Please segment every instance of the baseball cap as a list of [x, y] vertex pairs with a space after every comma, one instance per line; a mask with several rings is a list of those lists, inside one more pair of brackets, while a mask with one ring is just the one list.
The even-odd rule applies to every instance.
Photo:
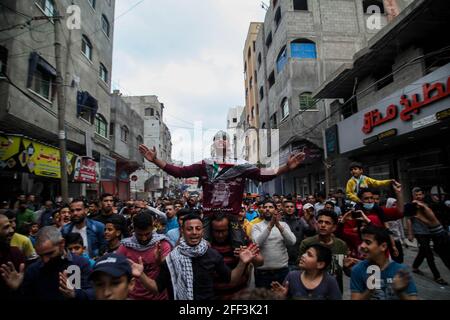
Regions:
[[361, 163], [359, 162], [351, 162], [349, 168], [350, 170], [354, 168], [358, 168], [363, 169], [363, 167]]
[[102, 256], [95, 264], [93, 270], [89, 277], [91, 279], [100, 272], [103, 272], [116, 278], [121, 276], [126, 275], [131, 277], [132, 273], [130, 264], [125, 256], [113, 253]]
[[314, 206], [312, 204], [308, 203], [304, 205], [303, 208], [304, 210], [307, 209], [313, 208], [314, 210]]

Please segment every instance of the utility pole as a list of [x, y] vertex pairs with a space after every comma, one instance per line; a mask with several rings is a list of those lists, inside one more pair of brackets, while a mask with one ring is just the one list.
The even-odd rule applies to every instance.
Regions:
[[60, 14], [57, 1], [54, 1], [54, 14], [58, 15], [53, 19], [54, 25], [55, 54], [56, 66], [56, 85], [58, 104], [58, 134], [60, 154], [61, 195], [64, 202], [68, 203], [68, 178], [67, 173], [66, 150], [65, 114], [66, 101], [65, 96], [65, 92], [66, 88], [62, 74], [63, 67], [61, 37], [62, 28], [61, 23], [62, 17]]

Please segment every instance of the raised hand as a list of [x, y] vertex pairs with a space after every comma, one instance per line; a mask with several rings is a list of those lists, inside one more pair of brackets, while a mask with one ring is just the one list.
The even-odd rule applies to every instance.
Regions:
[[395, 193], [399, 194], [397, 193], [401, 193], [402, 189], [401, 187], [403, 186], [398, 182], [396, 180], [392, 180], [392, 186], [395, 192]]
[[271, 284], [271, 288], [272, 290], [275, 294], [284, 298], [286, 298], [288, 294], [289, 288], [289, 283], [287, 282], [286, 281], [285, 286], [282, 285], [278, 282], [272, 282]]
[[244, 249], [242, 249], [239, 254], [240, 261], [245, 264], [247, 264], [251, 262], [251, 261], [255, 256], [254, 251], [248, 248]]
[[140, 278], [144, 270], [144, 266], [143, 262], [142, 257], [139, 257], [138, 262], [139, 263], [137, 263], [130, 259], [128, 259], [128, 261], [130, 264], [132, 269], [132, 273], [133, 277], [138, 278]]
[[157, 159], [157, 152], [155, 146], [151, 149], [146, 146], [147, 145], [142, 144], [140, 145], [139, 146], [139, 151], [148, 161], [153, 162]]
[[393, 284], [393, 288], [397, 293], [401, 293], [407, 289], [411, 276], [407, 271], [403, 270], [399, 270], [395, 276], [394, 275]]
[[3, 279], [7, 286], [12, 289], [15, 290], [19, 288], [23, 280], [24, 274], [25, 265], [22, 263], [19, 267], [19, 271], [16, 270], [12, 262], [8, 262], [5, 266], [5, 264], [0, 265], [0, 272]]
[[296, 154], [292, 154], [289, 156], [286, 166], [291, 170], [293, 170], [299, 166], [304, 160], [306, 155], [302, 152], [300, 152]]
[[69, 284], [68, 286], [67, 271], [65, 271], [59, 273], [59, 291], [67, 298], [75, 298], [75, 288], [70, 288]]

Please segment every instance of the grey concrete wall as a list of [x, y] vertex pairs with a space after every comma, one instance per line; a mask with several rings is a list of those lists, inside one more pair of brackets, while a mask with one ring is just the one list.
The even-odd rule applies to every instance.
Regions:
[[[93, 140], [93, 149], [99, 153], [108, 153], [110, 140], [95, 136], [95, 126], [76, 116], [76, 96], [78, 90], [87, 91], [99, 101], [99, 113], [110, 123], [110, 78], [107, 83], [99, 78], [99, 67], [101, 62], [108, 70], [110, 77], [112, 68], [112, 56], [114, 29], [113, 21], [115, 1], [112, 1], [97, 1], [96, 10], [92, 9], [87, 1], [83, 1], [78, 4], [81, 10], [81, 30], [69, 31], [64, 20], [62, 24], [63, 35], [63, 74], [66, 78], [66, 82], [71, 85], [74, 79], [79, 78], [80, 82], [66, 88], [66, 113], [68, 145], [78, 150], [71, 150], [83, 154], [86, 134]], [[27, 87], [28, 62], [31, 51], [36, 51], [55, 68], [54, 33], [54, 23], [43, 20], [31, 22], [31, 31], [17, 29], [0, 34], [0, 40], [9, 37], [14, 37], [6, 42], [10, 55], [8, 62], [9, 75], [12, 81], [39, 101], [42, 106], [37, 105], [17, 90], [9, 87], [9, 100], [5, 103], [0, 104], [0, 109], [4, 110], [9, 105], [7, 114], [3, 113], [1, 120], [9, 122], [11, 129], [15, 128], [23, 133], [52, 142], [56, 145], [57, 121], [57, 97], [51, 102], [32, 92]], [[30, 16], [42, 16], [44, 12], [32, 1], [4, 1], [10, 6]], [[93, 46], [93, 57], [91, 62], [81, 53], [81, 39], [83, 34], [88, 36]], [[9, 11], [5, 11], [6, 18], [0, 22], [1, 27], [22, 22], [23, 18]], [[110, 21], [110, 34], [108, 38], [101, 29], [101, 19], [103, 13]], [[72, 2], [68, 0], [58, 1], [61, 12], [65, 13], [67, 7]], [[66, 45], [70, 41], [70, 46]]]

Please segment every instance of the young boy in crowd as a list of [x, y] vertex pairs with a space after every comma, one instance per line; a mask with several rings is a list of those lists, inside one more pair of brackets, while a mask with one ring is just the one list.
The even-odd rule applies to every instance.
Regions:
[[31, 224], [30, 227], [28, 238], [29, 238], [33, 246], [35, 245], [36, 239], [36, 235], [39, 230], [39, 224], [36, 222], [35, 222]]
[[360, 249], [367, 258], [352, 268], [350, 288], [352, 300], [417, 300], [417, 290], [413, 279], [405, 265], [390, 260], [386, 253], [391, 242], [388, 230], [372, 225], [363, 228], [361, 234], [362, 242]]
[[377, 180], [364, 175], [363, 174], [363, 169], [362, 164], [357, 162], [350, 163], [350, 170], [352, 177], [348, 181], [346, 187], [346, 195], [348, 199], [357, 203], [360, 203], [361, 201], [357, 195], [360, 189], [374, 188], [381, 187], [387, 187], [392, 184], [397, 183], [394, 179], [386, 180]]
[[112, 253], [116, 251], [120, 246], [120, 242], [123, 236], [124, 231], [126, 227], [121, 219], [117, 215], [113, 215], [106, 221], [104, 235], [107, 245], [106, 247], [101, 249], [101, 253]]
[[130, 264], [124, 256], [114, 253], [103, 255], [95, 264], [93, 270], [89, 278], [92, 282], [94, 287], [96, 300], [124, 300], [128, 299], [129, 293], [134, 286], [135, 281], [132, 275], [132, 270]]
[[82, 237], [81, 234], [77, 233], [70, 233], [65, 236], [65, 241], [66, 249], [71, 252], [71, 253], [84, 258], [89, 261], [90, 266], [93, 267], [95, 263], [95, 261], [89, 257], [89, 255], [85, 252], [86, 248], [84, 245], [84, 242]]
[[322, 300], [341, 300], [342, 296], [336, 280], [333, 276], [329, 275], [326, 271], [332, 260], [332, 253], [330, 249], [320, 244], [313, 244], [307, 248], [305, 253], [301, 256], [299, 264], [301, 271], [296, 270], [289, 272], [282, 286], [279, 282], [272, 282], [272, 290], [281, 297], [293, 299]]

